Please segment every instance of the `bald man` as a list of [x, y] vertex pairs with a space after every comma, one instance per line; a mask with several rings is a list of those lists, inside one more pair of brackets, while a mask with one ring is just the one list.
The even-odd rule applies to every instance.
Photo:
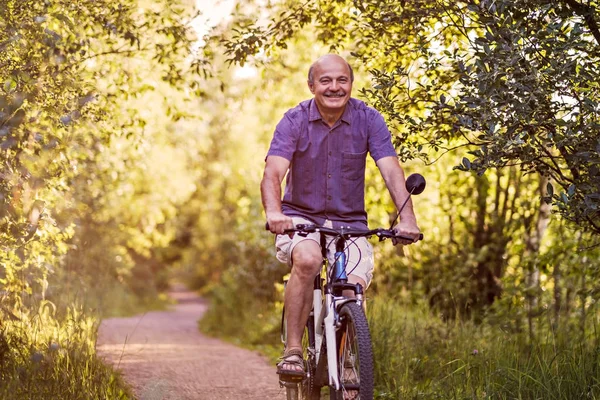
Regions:
[[[399, 209], [409, 195], [405, 188], [405, 177], [391, 140], [391, 135], [381, 114], [361, 101], [351, 97], [354, 76], [352, 69], [346, 60], [336, 54], [328, 54], [315, 61], [308, 71], [308, 87], [314, 97], [287, 111], [277, 126], [266, 157], [266, 162], [261, 188], [262, 200], [269, 228], [276, 235], [276, 257], [291, 267], [291, 275], [285, 291], [285, 306], [287, 321], [287, 345], [277, 369], [281, 379], [291, 376], [304, 374], [301, 343], [303, 330], [311, 310], [313, 282], [322, 265], [319, 233], [306, 236], [295, 235], [291, 238], [283, 232], [299, 223], [314, 223], [335, 228], [342, 226], [367, 229], [367, 215], [364, 205], [366, 155], [370, 154], [378, 167], [395, 204]], [[365, 237], [349, 248], [347, 271], [349, 283], [359, 283], [366, 289], [372, 280], [374, 264], [372, 247]], [[400, 222], [395, 228], [399, 235], [417, 240], [420, 233], [410, 199], [400, 215]], [[282, 199], [281, 184], [287, 172], [285, 192]], [[406, 240], [393, 243], [409, 244], [414, 242]], [[334, 248], [329, 252], [333, 258]]]

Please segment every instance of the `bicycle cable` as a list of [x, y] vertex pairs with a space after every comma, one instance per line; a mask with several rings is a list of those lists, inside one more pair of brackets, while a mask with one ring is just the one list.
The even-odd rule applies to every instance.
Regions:
[[[350, 275], [358, 266], [362, 257], [362, 252], [359, 245], [355, 243], [360, 237], [346, 239], [347, 244], [345, 246], [343, 253], [349, 252], [346, 255], [344, 269], [345, 272], [350, 261], [350, 254], [349, 249], [353, 244], [357, 248], [358, 252], [358, 260], [355, 266], [348, 272], [345, 274]], [[334, 267], [338, 260], [340, 256], [336, 256], [334, 260], [332, 267], [330, 269], [330, 279], [334, 278], [333, 275], [335, 268]], [[328, 248], [337, 240], [334, 236], [327, 246]], [[335, 277], [336, 279], [339, 277]]]

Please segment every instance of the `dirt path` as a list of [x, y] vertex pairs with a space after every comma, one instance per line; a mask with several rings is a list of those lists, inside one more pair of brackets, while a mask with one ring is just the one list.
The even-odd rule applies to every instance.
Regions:
[[279, 388], [274, 366], [255, 353], [203, 335], [198, 331], [198, 320], [206, 310], [206, 305], [193, 293], [180, 289], [171, 293], [178, 303], [168, 311], [152, 312], [128, 318], [113, 318], [102, 321], [99, 331], [97, 349], [100, 356], [123, 372], [125, 379], [132, 387], [138, 400], [204, 400], [285, 399], [285, 392]]

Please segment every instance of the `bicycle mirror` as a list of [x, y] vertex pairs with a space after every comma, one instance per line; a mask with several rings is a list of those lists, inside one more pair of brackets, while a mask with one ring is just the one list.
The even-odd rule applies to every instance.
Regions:
[[409, 193], [413, 195], [417, 195], [422, 193], [426, 186], [426, 182], [423, 176], [417, 173], [409, 175], [406, 181], [406, 188]]

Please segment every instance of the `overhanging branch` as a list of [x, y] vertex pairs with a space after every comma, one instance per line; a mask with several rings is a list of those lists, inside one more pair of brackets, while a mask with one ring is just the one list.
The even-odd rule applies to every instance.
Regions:
[[583, 17], [587, 25], [595, 39], [600, 46], [600, 27], [597, 22], [594, 18], [594, 14], [595, 8], [591, 6], [584, 4], [579, 3], [574, 0], [564, 0], [571, 10], [581, 17]]

